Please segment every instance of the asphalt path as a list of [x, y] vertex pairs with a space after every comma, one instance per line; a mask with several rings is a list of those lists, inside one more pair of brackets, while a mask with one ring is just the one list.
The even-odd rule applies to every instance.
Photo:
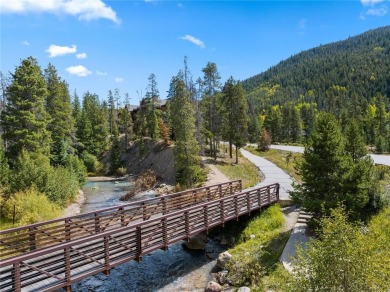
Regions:
[[[293, 152], [302, 153], [304, 152], [304, 147], [297, 146], [279, 145], [271, 145], [270, 148]], [[390, 166], [390, 155], [383, 155], [373, 154], [369, 154], [373, 160], [375, 164], [379, 164], [386, 165]]]

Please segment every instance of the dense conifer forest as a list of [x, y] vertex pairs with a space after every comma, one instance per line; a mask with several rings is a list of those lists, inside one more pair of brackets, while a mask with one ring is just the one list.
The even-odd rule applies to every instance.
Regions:
[[353, 117], [359, 121], [364, 130], [366, 143], [377, 147], [377, 152], [389, 151], [389, 126], [384, 117], [388, 115], [390, 103], [390, 25], [366, 32], [360, 35], [351, 37], [346, 40], [320, 46], [297, 54], [283, 61], [264, 72], [242, 81], [242, 85], [246, 92], [251, 120], [249, 131], [249, 136], [254, 142], [261, 125], [257, 119], [260, 115], [266, 128], [270, 133], [274, 142], [301, 142], [302, 135], [309, 136], [317, 111], [326, 111], [335, 115], [344, 127], [348, 118]]

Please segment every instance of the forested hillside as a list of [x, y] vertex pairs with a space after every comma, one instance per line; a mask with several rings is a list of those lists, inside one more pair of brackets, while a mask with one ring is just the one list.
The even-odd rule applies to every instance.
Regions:
[[[309, 134], [316, 111], [327, 111], [332, 113], [345, 125], [346, 120], [352, 116], [361, 122], [366, 134], [366, 144], [375, 144], [381, 135], [386, 138], [385, 128], [374, 130], [372, 124], [389, 110], [390, 96], [390, 26], [386, 26], [337, 42], [324, 45], [305, 51], [293, 56], [262, 73], [242, 81], [242, 85], [246, 92], [251, 115], [250, 138], [261, 127], [256, 120], [260, 114], [267, 129], [272, 133], [273, 141], [284, 141], [297, 142], [292, 135], [287, 133], [292, 130], [275, 129], [275, 124], [280, 123], [292, 127], [295, 123], [297, 131], [304, 130], [303, 134]], [[302, 121], [300, 129], [296, 114], [294, 107], [299, 110]], [[289, 116], [287, 120], [282, 115]]]
[[254, 92], [258, 89], [265, 86], [269, 87], [280, 86], [271, 101], [274, 104], [287, 101], [295, 101], [303, 96], [306, 101], [318, 103], [319, 109], [330, 107], [331, 105], [327, 98], [337, 94], [336, 86], [345, 88], [348, 92], [349, 99], [355, 94], [360, 102], [369, 101], [378, 93], [389, 96], [390, 92], [390, 26], [369, 31], [355, 37], [351, 37], [346, 40], [320, 46], [297, 54], [262, 73], [241, 82], [246, 92]]

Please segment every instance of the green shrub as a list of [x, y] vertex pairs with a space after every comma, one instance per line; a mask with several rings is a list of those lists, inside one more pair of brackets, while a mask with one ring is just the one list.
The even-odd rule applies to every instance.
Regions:
[[10, 183], [10, 192], [13, 193], [25, 190], [35, 185], [40, 192], [45, 192], [45, 191], [52, 169], [49, 158], [41, 154], [34, 154], [27, 151], [23, 150], [17, 159], [15, 163], [14, 169], [11, 176]]
[[100, 163], [97, 158], [97, 157], [85, 151], [84, 151], [81, 156], [81, 158], [83, 162], [86, 167], [88, 172], [92, 173], [96, 173], [99, 169], [100, 167]]
[[86, 181], [87, 175], [87, 169], [82, 160], [80, 159], [76, 156], [70, 155], [72, 156], [68, 156], [66, 164], [66, 168], [68, 169], [76, 175], [79, 183], [79, 186], [82, 187]]
[[3, 209], [3, 214], [7, 219], [12, 220], [13, 216], [13, 209], [15, 205], [15, 219], [18, 223], [18, 225], [25, 225], [34, 223], [55, 218], [61, 214], [60, 209], [55, 203], [50, 202], [46, 196], [42, 193], [39, 192], [33, 187], [24, 191], [18, 192], [12, 195], [6, 202]]
[[57, 167], [52, 172], [48, 181], [45, 192], [50, 200], [51, 201], [56, 203], [62, 207], [65, 207], [74, 199], [78, 192], [79, 187], [79, 183], [77, 175], [66, 168], [62, 167]]

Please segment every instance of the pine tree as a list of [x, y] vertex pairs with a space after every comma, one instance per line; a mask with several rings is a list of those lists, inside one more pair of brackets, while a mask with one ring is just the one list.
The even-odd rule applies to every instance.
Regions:
[[7, 147], [6, 152], [9, 158], [13, 161], [20, 154], [23, 149], [32, 152], [49, 155], [50, 147], [50, 133], [47, 129], [48, 121], [48, 116], [44, 108], [44, 104], [47, 93], [46, 83], [36, 59], [30, 57], [21, 61], [20, 66], [16, 68], [14, 75], [13, 73], [11, 83], [7, 89], [8, 99], [6, 107], [2, 113], [1, 120], [4, 132], [3, 137], [6, 142]]
[[195, 120], [194, 111], [189, 92], [186, 89], [185, 82], [178, 78], [174, 77], [171, 82], [172, 95], [170, 104], [171, 122], [175, 138], [175, 167], [177, 175], [177, 181], [181, 184], [190, 187], [197, 183], [199, 183], [201, 170], [199, 166], [199, 160], [198, 156], [199, 148], [195, 135], [196, 131], [195, 126]]
[[302, 184], [298, 184], [294, 185], [294, 191], [290, 193], [294, 201], [300, 204], [309, 212], [313, 212], [316, 216], [329, 215], [330, 209], [336, 207], [344, 199], [343, 186], [343, 178], [348, 169], [344, 152], [344, 148], [343, 141], [338, 123], [333, 115], [328, 113], [320, 113], [318, 116], [315, 129], [309, 139], [304, 151], [302, 162], [296, 164], [296, 168], [303, 180]]
[[248, 125], [247, 112], [247, 105], [242, 86], [231, 77], [226, 81], [222, 91], [222, 101], [224, 108], [224, 114], [226, 122], [225, 129], [225, 134], [226, 138], [229, 143], [229, 154], [232, 159], [232, 146], [234, 142], [236, 149], [236, 163], [238, 163], [238, 148], [244, 146], [247, 138], [247, 129]]
[[221, 134], [221, 127], [220, 102], [218, 93], [220, 88], [220, 76], [215, 63], [210, 62], [201, 70], [204, 74], [203, 81], [203, 91], [204, 119], [205, 123], [206, 135], [209, 139], [210, 147], [210, 153], [216, 160], [217, 152], [217, 143], [219, 139], [219, 135]]
[[160, 114], [158, 108], [157, 110], [157, 105], [159, 101], [159, 92], [157, 88], [157, 83], [155, 74], [152, 73], [149, 77], [149, 83], [144, 103], [145, 105], [147, 126], [150, 137], [155, 141], [159, 138], [160, 129], [159, 128], [159, 122], [158, 122]]
[[81, 150], [85, 150], [89, 153], [99, 157], [107, 150], [108, 145], [108, 141], [109, 132], [108, 125], [106, 117], [107, 116], [103, 106], [100, 103], [97, 95], [86, 92], [83, 97], [83, 106], [80, 121], [78, 126], [77, 135], [78, 141], [82, 144]]
[[355, 162], [363, 157], [367, 155], [367, 151], [366, 146], [364, 140], [363, 131], [357, 121], [353, 118], [351, 119], [350, 119], [346, 126], [345, 133], [345, 142], [346, 140], [345, 148], [346, 152], [350, 155], [353, 161]]
[[71, 100], [67, 84], [58, 76], [57, 71], [53, 65], [49, 64], [45, 71], [45, 77], [47, 85], [48, 93], [46, 100], [46, 111], [50, 116], [50, 120], [48, 124], [48, 130], [50, 131], [52, 139], [51, 152], [51, 160], [54, 165], [64, 165], [66, 161], [66, 157], [69, 150], [70, 143], [73, 130], [74, 121], [72, 115]]

